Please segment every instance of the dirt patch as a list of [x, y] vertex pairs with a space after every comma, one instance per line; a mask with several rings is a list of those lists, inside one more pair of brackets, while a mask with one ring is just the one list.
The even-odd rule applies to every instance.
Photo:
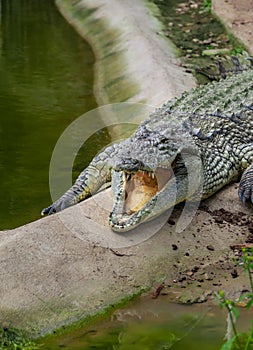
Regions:
[[[247, 227], [250, 233], [249, 237], [252, 236], [253, 232], [253, 220], [252, 216], [242, 212], [231, 212], [223, 208], [218, 209], [214, 210], [211, 210], [203, 204], [200, 208], [200, 210], [202, 210], [210, 214], [214, 219], [216, 223], [221, 224], [228, 223], [237, 226], [243, 226]], [[247, 238], [245, 242], [249, 242], [250, 238]]]
[[252, 0], [239, 0], [241, 1], [233, 0], [220, 1], [218, 0], [212, 0], [212, 7], [214, 12], [231, 32], [243, 42], [246, 46], [251, 54], [253, 53], [253, 20], [252, 16], [253, 2]]
[[191, 72], [195, 75], [200, 83], [204, 83], [208, 81], [205, 77], [197, 73], [199, 67], [205, 67], [213, 62], [213, 56], [217, 61], [217, 55], [223, 56], [224, 55], [241, 53], [246, 48], [244, 44], [225, 30], [224, 26], [218, 18], [214, 16], [211, 10], [211, 4], [202, 0], [191, 0], [185, 1], [171, 0], [169, 1], [153, 0], [160, 11], [160, 18], [164, 25], [163, 34], [171, 40], [178, 47], [183, 65]]
[[[171, 301], [176, 301], [186, 303], [197, 303], [215, 299], [215, 292], [222, 290], [231, 298], [235, 300], [237, 299], [250, 288], [247, 274], [244, 271], [243, 267], [238, 265], [238, 262], [241, 257], [242, 248], [253, 246], [253, 218], [251, 212], [252, 208], [243, 206], [240, 202], [237, 193], [238, 184], [233, 184], [225, 188], [211, 198], [202, 202], [191, 225], [189, 227], [191, 238], [192, 236], [191, 246], [187, 247], [181, 240], [187, 238], [181, 236], [176, 242], [171, 244], [171, 251], [179, 252], [173, 266], [173, 273], [160, 284], [155, 284], [151, 292], [151, 297], [156, 298], [162, 295], [168, 295]], [[182, 210], [182, 205], [178, 205], [167, 223], [171, 227], [175, 226]], [[232, 202], [239, 210], [234, 211], [230, 210]], [[227, 247], [223, 250], [221, 246], [223, 243]], [[209, 242], [207, 238], [209, 235]]]

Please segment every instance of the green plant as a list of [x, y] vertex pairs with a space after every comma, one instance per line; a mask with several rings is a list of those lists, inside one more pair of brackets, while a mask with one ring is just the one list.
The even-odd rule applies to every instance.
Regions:
[[238, 46], [236, 47], [234, 47], [230, 53], [232, 55], [236, 55], [240, 54], [239, 55], [244, 53], [245, 52], [245, 48]]
[[[250, 330], [248, 334], [238, 332], [236, 326], [236, 321], [239, 316], [239, 312], [235, 302], [225, 296], [225, 292], [221, 291], [216, 295], [218, 299], [220, 307], [226, 309], [228, 313], [228, 329], [226, 337], [227, 339], [226, 343], [222, 346], [221, 350], [248, 350], [253, 349], [253, 320], [252, 322]], [[238, 263], [238, 264], [243, 266], [246, 273], [248, 274], [250, 286], [250, 291], [244, 294], [239, 298], [239, 302], [244, 302], [246, 309], [250, 309], [253, 304], [253, 279], [252, 275], [253, 271], [253, 248], [242, 248], [242, 256]], [[230, 335], [232, 329], [233, 336]]]
[[207, 11], [210, 12], [212, 7], [212, 0], [204, 0], [203, 4], [203, 8]]
[[11, 328], [4, 328], [0, 327], [0, 350], [35, 350], [39, 349], [39, 345], [38, 345], [27, 337], [23, 332], [17, 329]]

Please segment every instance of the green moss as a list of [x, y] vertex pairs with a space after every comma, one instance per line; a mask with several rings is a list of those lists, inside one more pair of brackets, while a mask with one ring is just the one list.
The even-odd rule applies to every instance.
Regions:
[[135, 293], [128, 295], [119, 300], [115, 301], [115, 303], [101, 309], [97, 310], [92, 314], [86, 316], [70, 324], [62, 326], [55, 330], [50, 334], [44, 335], [46, 336], [38, 338], [38, 343], [42, 344], [45, 343], [49, 343], [55, 339], [60, 338], [58, 336], [71, 334], [72, 336], [77, 330], [77, 332], [82, 328], [90, 326], [103, 320], [111, 316], [116, 309], [123, 308], [131, 302], [135, 301], [142, 294], [146, 291], [150, 289], [150, 287], [147, 288], [139, 287]]
[[28, 338], [27, 334], [22, 331], [18, 329], [12, 328], [4, 328], [0, 327], [0, 349], [3, 350], [35, 350], [40, 348], [40, 346], [38, 345], [33, 341]]

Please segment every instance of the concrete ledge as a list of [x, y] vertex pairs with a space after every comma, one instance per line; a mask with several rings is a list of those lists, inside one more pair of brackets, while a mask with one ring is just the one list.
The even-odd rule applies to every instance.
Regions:
[[161, 25], [152, 14], [150, 8], [144, 5], [148, 2], [141, 0], [137, 1], [97, 0], [84, 0], [78, 1], [56, 0], [56, 4], [63, 15], [91, 45], [96, 56], [95, 77], [95, 95], [98, 101], [99, 105], [123, 101], [147, 103], [154, 106], [159, 106], [166, 101], [195, 86], [195, 80], [178, 65], [179, 61], [175, 56], [175, 50], [172, 43], [160, 34]]
[[[247, 233], [247, 227], [226, 223], [220, 224], [206, 211], [198, 210], [191, 224], [181, 233], [176, 232], [176, 225], [165, 223], [162, 228], [148, 239], [144, 239], [138, 244], [124, 247], [126, 238], [111, 232], [112, 238], [121, 241], [123, 248], [111, 248], [108, 244], [108, 230], [105, 219], [108, 213], [108, 204], [110, 200], [110, 190], [106, 194], [102, 193], [76, 206], [54, 215], [13, 230], [1, 233], [0, 248], [1, 263], [0, 268], [1, 281], [0, 292], [0, 325], [20, 327], [35, 335], [43, 334], [61, 326], [96, 313], [121, 300], [139, 293], [154, 284], [165, 280], [171, 284], [184, 272], [199, 264], [203, 267], [214, 266], [219, 260], [227, 258], [231, 254], [230, 245], [245, 240]], [[210, 210], [222, 208], [229, 211], [247, 211], [238, 201], [236, 187], [233, 186], [224, 190], [206, 202]], [[240, 284], [233, 284], [229, 287], [240, 292], [245, 286], [245, 281], [240, 280]], [[139, 233], [145, 233], [151, 224], [147, 223], [141, 226]], [[175, 222], [180, 218], [181, 213], [179, 209], [172, 215]], [[197, 288], [199, 293], [204, 294], [206, 290]], [[102, 239], [97, 243], [97, 233]], [[101, 222], [93, 223], [99, 217]], [[228, 272], [223, 270], [224, 277]], [[107, 197], [106, 204], [102, 201]], [[212, 251], [207, 249], [211, 245]]]

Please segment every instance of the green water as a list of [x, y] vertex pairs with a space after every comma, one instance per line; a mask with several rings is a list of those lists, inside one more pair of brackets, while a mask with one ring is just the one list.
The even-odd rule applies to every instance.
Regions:
[[[155, 300], [150, 297], [142, 298], [125, 308], [117, 310], [108, 318], [87, 327], [80, 328], [74, 331], [45, 339], [40, 340], [41, 350], [55, 350], [59, 349], [72, 350], [90, 350], [94, 349], [105, 350], [165, 350], [169, 349], [178, 350], [194, 350], [198, 349], [213, 350], [219, 350], [224, 342], [224, 338], [226, 331], [226, 313], [222, 311], [216, 306], [209, 306], [205, 304], [187, 305], [174, 304], [170, 303], [166, 296], [161, 296]], [[242, 331], [248, 331], [247, 327], [251, 324], [252, 314], [245, 310], [239, 310], [242, 316], [238, 325], [238, 329]]]
[[[93, 93], [93, 75], [94, 55], [89, 46], [60, 15], [55, 6], [53, 0], [0, 0], [0, 194], [0, 229], [13, 228], [39, 218], [41, 209], [51, 203], [48, 182], [48, 172], [51, 154], [57, 140], [66, 127], [76, 118], [87, 111], [96, 107], [96, 103]], [[90, 151], [94, 154], [94, 149]]]

